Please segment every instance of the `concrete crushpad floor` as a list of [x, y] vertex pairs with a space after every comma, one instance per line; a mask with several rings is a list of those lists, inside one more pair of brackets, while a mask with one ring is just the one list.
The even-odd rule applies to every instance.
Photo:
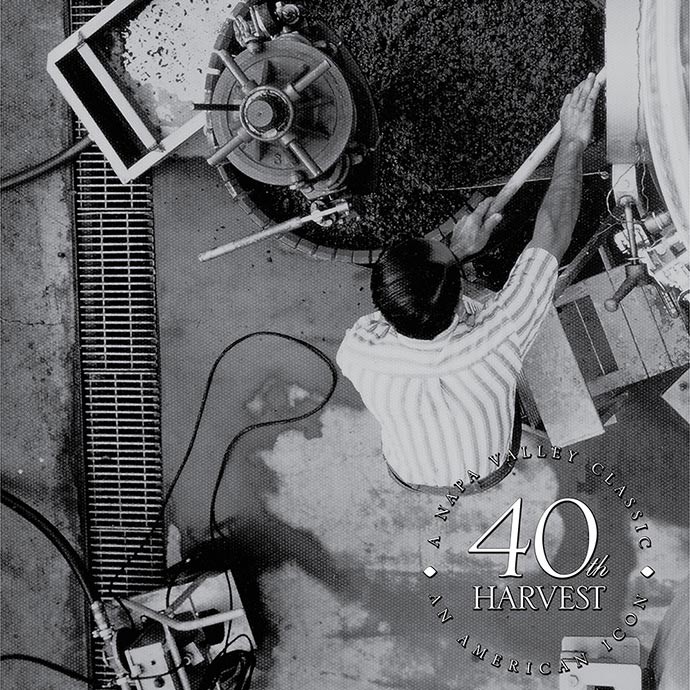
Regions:
[[[665, 611], [687, 572], [687, 462], [683, 459], [688, 425], [658, 397], [674, 379], [673, 373], [635, 387], [605, 436], [577, 445], [575, 460], [523, 459], [510, 479], [486, 494], [457, 502], [447, 522], [434, 518], [439, 498], [415, 496], [393, 483], [383, 467], [377, 426], [346, 379], [340, 379], [334, 398], [317, 417], [283, 428], [254, 431], [242, 440], [231, 457], [218, 498], [217, 512], [231, 535], [232, 547], [208, 541], [209, 498], [225, 448], [235, 433], [247, 424], [306, 411], [328, 389], [329, 375], [323, 364], [297, 347], [266, 337], [231, 352], [219, 367], [197, 443], [174, 500], [172, 519], [182, 532], [183, 553], [197, 550], [232, 567], [259, 643], [258, 688], [396, 688], [400, 689], [558, 687], [557, 660], [562, 636], [610, 636], [627, 614], [641, 586], [650, 600], [630, 634], [640, 638], [644, 662]], [[233, 206], [214, 171], [200, 159], [169, 161], [157, 170], [154, 179], [162, 359], [164, 457], [168, 477], [175, 469], [187, 444], [209, 368], [220, 351], [233, 340], [254, 330], [275, 330], [306, 339], [333, 357], [345, 329], [370, 308], [367, 268], [318, 261], [284, 251], [277, 243], [262, 243], [201, 265], [196, 254], [253, 229], [241, 210]], [[563, 497], [578, 498], [592, 509], [599, 527], [598, 556], [609, 555], [606, 579], [579, 577], [575, 585], [606, 585], [599, 611], [472, 611], [474, 585], [507, 584], [496, 577], [504, 566], [504, 556], [469, 556], [465, 550], [518, 498], [523, 498], [522, 533], [527, 540], [547, 506]], [[551, 514], [546, 533], [546, 551], [558, 572], [573, 571], [584, 555], [584, 519], [568, 507]], [[638, 548], [631, 513], [615, 490], [622, 486], [644, 512], [654, 545], [649, 551]], [[542, 575], [532, 554], [518, 560], [524, 577], [512, 585], [552, 585], [555, 581]], [[430, 600], [440, 594], [454, 619], [442, 622]], [[552, 664], [552, 675], [540, 675], [536, 669], [546, 660]], [[483, 661], [472, 654], [478, 643], [489, 650]], [[657, 573], [648, 583], [639, 573], [647, 565]], [[439, 571], [432, 581], [421, 573], [430, 564]], [[603, 478], [591, 471], [596, 461], [608, 469]], [[436, 549], [426, 541], [442, 534], [442, 548]]]
[[[79, 502], [82, 496], [83, 477], [76, 389], [77, 360], [70, 206], [70, 170], [66, 168], [44, 178], [2, 193], [2, 290], [1, 423], [2, 486], [46, 516], [79, 551], [83, 551], [83, 531]], [[3, 506], [0, 516], [2, 542], [1, 653], [33, 654], [86, 675], [88, 666], [88, 617], [84, 597], [70, 571], [51, 543], [26, 521]], [[7, 2], [0, 9], [2, 114], [2, 154], [0, 158], [3, 177], [49, 157], [69, 145], [70, 119], [69, 110], [45, 70], [46, 51], [64, 38], [62, 3], [49, 0], [31, 3]], [[4, 690], [86, 688], [85, 684], [32, 664], [14, 660], [1, 663], [0, 684]]]

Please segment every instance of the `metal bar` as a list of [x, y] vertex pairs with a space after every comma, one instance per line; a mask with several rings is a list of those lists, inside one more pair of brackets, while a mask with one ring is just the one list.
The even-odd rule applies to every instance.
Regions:
[[251, 139], [251, 135], [244, 129], [240, 129], [230, 140], [217, 149], [213, 155], [206, 160], [211, 165], [218, 165], [224, 162], [229, 154], [241, 145]]
[[329, 209], [303, 217], [296, 217], [275, 225], [246, 237], [220, 246], [199, 255], [199, 261], [204, 262], [269, 237], [296, 229], [309, 222], [325, 216], [342, 212], [347, 212], [349, 209], [347, 202], [342, 202]]
[[589, 238], [584, 247], [580, 250], [576, 256], [564, 269], [562, 273], [558, 277], [554, 294], [555, 301], [576, 278], [595, 252], [610, 230], [610, 225], [606, 225], [602, 224], [596, 232]]
[[166, 642], [178, 675], [183, 690], [192, 690], [190, 682], [182, 661], [181, 655], [174, 637], [170, 631], [170, 627], [164, 624], [163, 626]]
[[243, 92], [247, 93], [256, 88], [257, 84], [247, 77], [243, 70], [239, 66], [229, 52], [223, 49], [214, 51], [221, 59], [234, 78], [236, 79], [242, 88]]
[[117, 107], [131, 126], [146, 148], [151, 149], [155, 148], [158, 143], [144, 122], [126, 98], [117, 84], [88, 43], [84, 42], [76, 49], [98, 80], [102, 84]]
[[244, 609], [235, 609], [225, 612], [202, 617], [189, 621], [179, 621], [159, 613], [139, 603], [129, 599], [125, 599], [121, 602], [134, 612], [156, 621], [163, 625], [178, 631], [191, 631], [236, 619], [245, 615]]
[[287, 145], [288, 149], [296, 156], [299, 161], [307, 170], [311, 177], [316, 177], [321, 174], [322, 171], [300, 142], [295, 139], [288, 142]]
[[326, 72], [330, 70], [331, 65], [329, 61], [323, 60], [322, 62], [294, 83], [287, 86], [285, 90], [286, 94], [293, 100], [296, 100], [301, 92], [318, 79]]

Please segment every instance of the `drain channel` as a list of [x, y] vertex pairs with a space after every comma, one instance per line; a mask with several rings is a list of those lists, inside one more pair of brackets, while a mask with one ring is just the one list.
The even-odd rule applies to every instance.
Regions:
[[[153, 528], [162, 502], [159, 354], [155, 284], [155, 260], [152, 191], [149, 179], [122, 186], [102, 154], [94, 147], [80, 156], [75, 167], [76, 262], [84, 440], [87, 469], [87, 534], [90, 570], [100, 592], [105, 595], [114, 576], [118, 576], [111, 593], [120, 597], [161, 586], [165, 549], [162, 531], [159, 527], [147, 546], [122, 570], [123, 564], [136, 552], [144, 536]], [[77, 30], [109, 4], [70, 0], [71, 33]], [[93, 667], [98, 688], [106, 686], [113, 677], [95, 645]], [[75, 125], [76, 139], [87, 134], [78, 121]]]

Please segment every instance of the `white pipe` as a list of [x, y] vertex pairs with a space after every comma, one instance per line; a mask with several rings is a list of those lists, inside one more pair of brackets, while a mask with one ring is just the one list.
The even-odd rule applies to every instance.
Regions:
[[270, 227], [248, 236], [204, 252], [198, 256], [199, 261], [204, 262], [243, 247], [275, 235], [285, 233], [297, 229], [310, 221], [316, 221], [326, 216], [338, 213], [345, 213], [349, 210], [349, 206], [347, 202], [341, 202], [330, 208], [316, 212], [304, 217], [296, 217]]
[[189, 621], [180, 621], [159, 613], [137, 602], [123, 598], [122, 603], [135, 612], [154, 620], [164, 626], [169, 627], [177, 631], [190, 631], [235, 619], [245, 615], [244, 609], [236, 609], [226, 612], [193, 619]]
[[182, 685], [182, 690], [192, 690], [190, 682], [181, 656], [175, 640], [168, 626], [164, 625], [163, 627], [166, 640], [174, 664]]

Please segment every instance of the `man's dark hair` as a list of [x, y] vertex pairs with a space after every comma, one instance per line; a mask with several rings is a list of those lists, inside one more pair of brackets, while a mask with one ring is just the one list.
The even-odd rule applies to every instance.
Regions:
[[388, 322], [402, 335], [417, 339], [430, 340], [450, 326], [460, 297], [461, 275], [459, 263], [454, 261], [444, 263], [432, 260], [432, 241], [424, 239], [408, 239], [393, 245], [383, 252], [373, 268], [371, 278], [371, 289], [373, 302]]

